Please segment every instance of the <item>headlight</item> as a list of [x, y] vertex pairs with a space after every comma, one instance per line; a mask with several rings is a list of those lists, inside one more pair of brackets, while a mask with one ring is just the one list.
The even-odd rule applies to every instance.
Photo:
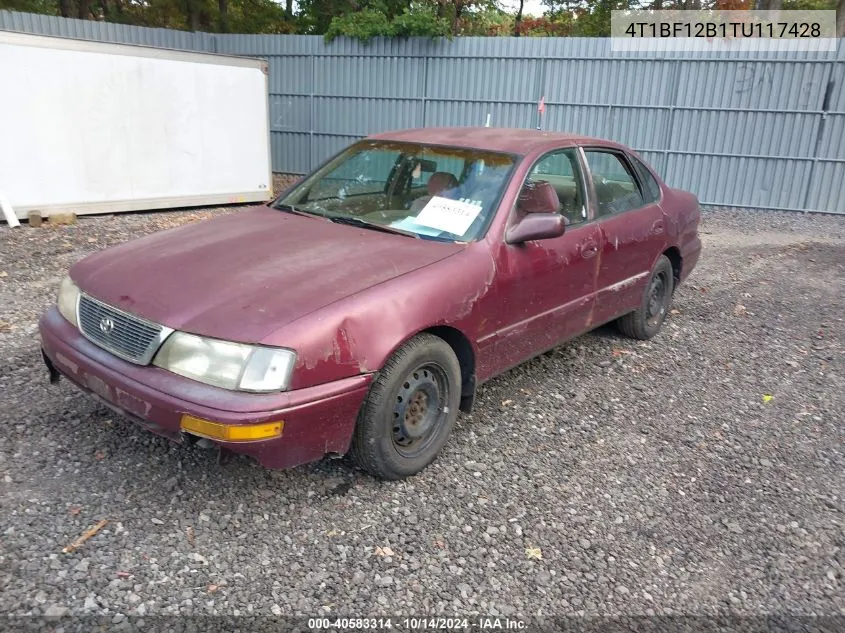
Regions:
[[182, 332], [174, 332], [166, 340], [153, 361], [154, 365], [186, 377], [208, 384], [226, 389], [259, 392], [281, 391], [288, 387], [296, 356], [292, 350], [247, 345], [207, 338]]
[[80, 291], [68, 275], [62, 281], [59, 289], [58, 298], [58, 308], [60, 313], [73, 325], [78, 328], [77, 309]]

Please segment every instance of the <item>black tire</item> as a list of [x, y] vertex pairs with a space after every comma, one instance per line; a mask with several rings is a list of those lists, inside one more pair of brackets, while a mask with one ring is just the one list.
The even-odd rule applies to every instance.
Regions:
[[360, 468], [381, 479], [392, 480], [402, 479], [420, 472], [434, 460], [447, 440], [457, 418], [461, 394], [461, 374], [459, 362], [450, 346], [440, 338], [430, 334], [420, 334], [409, 340], [390, 357], [374, 381], [358, 417], [350, 451], [351, 458]]
[[660, 330], [670, 309], [674, 288], [674, 274], [671, 262], [665, 255], [661, 255], [657, 262], [644, 291], [640, 307], [636, 310], [617, 319], [616, 323], [619, 330], [627, 336], [635, 339], [646, 340], [655, 336]]

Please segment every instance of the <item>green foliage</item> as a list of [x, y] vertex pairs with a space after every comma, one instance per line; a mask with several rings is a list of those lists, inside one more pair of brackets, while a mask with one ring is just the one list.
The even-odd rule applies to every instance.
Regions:
[[471, 36], [509, 36], [513, 34], [515, 20], [515, 16], [494, 6], [488, 6], [477, 10], [468, 12], [460, 24], [460, 34]]
[[450, 25], [446, 19], [438, 16], [432, 6], [422, 5], [414, 5], [404, 8], [401, 12], [391, 16], [390, 8], [379, 0], [364, 9], [334, 17], [331, 21], [325, 33], [325, 39], [329, 41], [342, 36], [366, 42], [375, 37], [406, 37], [417, 36], [434, 38], [450, 35]]
[[51, 15], [58, 15], [58, 6], [57, 2], [49, 0], [0, 0], [0, 9]]
[[383, 11], [375, 8], [368, 8], [363, 10], [334, 17], [325, 33], [325, 39], [329, 41], [340, 36], [344, 36], [363, 41], [367, 41], [375, 37], [391, 35], [392, 22]]
[[401, 37], [419, 36], [433, 38], [450, 35], [450, 25], [446, 19], [437, 16], [435, 11], [431, 7], [424, 6], [406, 9], [392, 20], [392, 31], [391, 35]]

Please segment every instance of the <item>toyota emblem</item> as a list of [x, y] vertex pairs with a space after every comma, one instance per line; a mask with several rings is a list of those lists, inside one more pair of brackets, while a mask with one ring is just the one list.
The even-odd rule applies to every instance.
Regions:
[[111, 318], [105, 317], [99, 321], [99, 327], [102, 332], [107, 335], [111, 333], [114, 328], [114, 323]]

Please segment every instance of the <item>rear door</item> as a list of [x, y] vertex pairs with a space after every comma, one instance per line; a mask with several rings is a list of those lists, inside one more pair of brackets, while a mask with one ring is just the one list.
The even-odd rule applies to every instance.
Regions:
[[596, 326], [611, 320], [638, 307], [653, 264], [665, 248], [666, 224], [663, 212], [659, 204], [659, 187], [655, 198], [654, 191], [641, 180], [625, 152], [609, 148], [585, 147], [584, 154], [589, 170], [597, 220], [601, 233], [601, 243], [598, 261], [597, 294], [592, 324]]

